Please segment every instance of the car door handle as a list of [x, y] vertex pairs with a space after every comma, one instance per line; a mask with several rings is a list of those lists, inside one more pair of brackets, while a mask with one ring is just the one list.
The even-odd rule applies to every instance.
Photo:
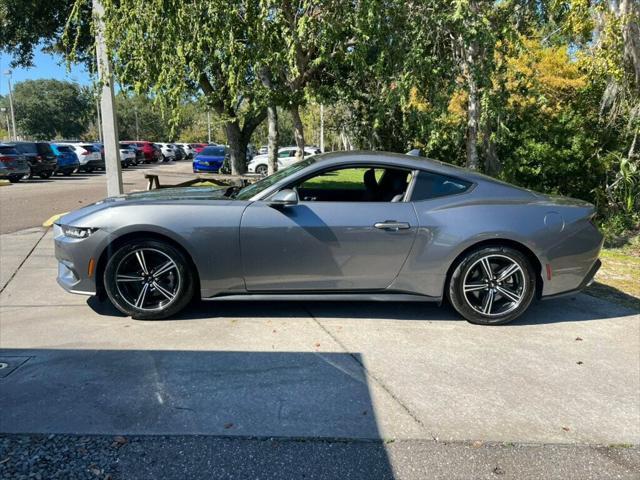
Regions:
[[410, 229], [410, 224], [406, 222], [386, 221], [384, 222], [379, 222], [374, 224], [374, 228], [390, 231], [397, 231], [403, 229]]

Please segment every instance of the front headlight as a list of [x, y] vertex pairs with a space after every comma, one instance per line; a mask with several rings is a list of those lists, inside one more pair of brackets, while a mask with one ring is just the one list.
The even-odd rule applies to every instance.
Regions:
[[71, 226], [62, 225], [61, 224], [61, 228], [64, 235], [71, 238], [82, 239], [87, 238], [98, 229], [94, 228], [76, 227]]

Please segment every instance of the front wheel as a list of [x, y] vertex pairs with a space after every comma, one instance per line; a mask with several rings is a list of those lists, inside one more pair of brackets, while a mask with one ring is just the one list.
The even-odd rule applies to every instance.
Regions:
[[454, 308], [471, 323], [486, 325], [496, 325], [508, 323], [520, 316], [529, 306], [534, 297], [536, 286], [536, 276], [533, 268], [527, 257], [517, 250], [511, 248], [495, 246], [481, 248], [469, 253], [459, 262], [450, 279], [448, 297]]
[[255, 168], [255, 172], [260, 175], [263, 176], [267, 176], [268, 172], [268, 168], [267, 165], [259, 165]]
[[183, 309], [193, 297], [195, 288], [195, 280], [188, 260], [182, 252], [170, 244], [154, 240], [134, 240], [120, 247], [109, 259], [106, 266], [103, 279], [107, 295], [116, 308], [135, 319], [154, 320], [168, 318]]
[[39, 174], [39, 177], [42, 179], [48, 179], [52, 176], [53, 172], [49, 171], [47, 171]]

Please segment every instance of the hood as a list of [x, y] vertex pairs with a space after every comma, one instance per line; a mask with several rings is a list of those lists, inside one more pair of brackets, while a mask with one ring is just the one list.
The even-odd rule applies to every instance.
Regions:
[[224, 196], [227, 187], [182, 187], [180, 188], [167, 188], [148, 191], [135, 192], [113, 197], [109, 197], [90, 205], [81, 208], [61, 217], [56, 223], [66, 225], [82, 226], [82, 220], [91, 215], [102, 210], [130, 205], [154, 203], [167, 203], [189, 201], [206, 201], [219, 200], [223, 203], [230, 203], [234, 201]]

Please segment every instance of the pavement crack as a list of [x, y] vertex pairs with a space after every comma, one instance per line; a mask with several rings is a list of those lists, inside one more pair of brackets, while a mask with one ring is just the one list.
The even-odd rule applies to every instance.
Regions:
[[31, 256], [35, 250], [41, 242], [49, 230], [49, 228], [45, 228], [44, 232], [27, 254], [24, 259], [23, 259], [4, 285], [2, 287], [0, 290], [0, 294], [3, 293], [6, 288], [11, 282], [20, 270], [25, 263]]
[[366, 377], [369, 377], [387, 393], [414, 422], [419, 425], [421, 429], [429, 435], [434, 442], [438, 442], [438, 437], [431, 432], [420, 418], [379, 378], [375, 375], [362, 363], [360, 359], [349, 350], [344, 343], [337, 338], [333, 333], [322, 324], [310, 310], [306, 305], [304, 308], [307, 313], [320, 328], [342, 348], [342, 350], [352, 358], [360, 367], [363, 371]]

